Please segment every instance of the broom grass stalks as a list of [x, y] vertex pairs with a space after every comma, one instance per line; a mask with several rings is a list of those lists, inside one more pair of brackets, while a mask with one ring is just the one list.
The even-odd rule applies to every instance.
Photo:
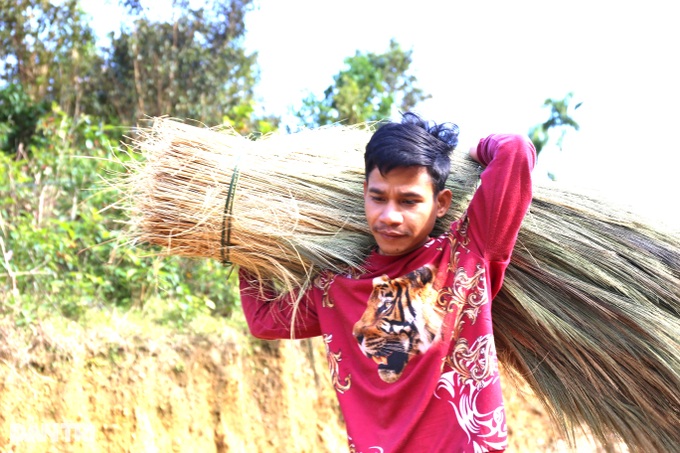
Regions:
[[326, 143], [322, 153], [310, 146], [320, 142], [301, 135], [278, 135], [266, 136], [255, 142], [231, 131], [202, 129], [167, 119], [159, 119], [151, 129], [143, 130], [137, 145], [144, 155], [143, 162], [131, 162], [124, 192], [128, 195], [134, 241], [162, 246], [168, 254], [201, 258], [211, 258], [239, 265], [251, 271], [260, 281], [284, 292], [302, 287], [321, 269], [341, 270], [339, 265], [360, 266], [372, 241], [363, 216], [362, 198], [357, 199], [356, 187], [361, 188], [364, 173], [354, 163], [368, 133], [365, 128], [350, 128]]
[[[651, 224], [612, 203], [559, 186], [536, 187], [532, 206], [522, 226], [503, 287], [494, 302], [493, 314], [497, 348], [502, 362], [514, 370], [513, 377], [528, 382], [568, 439], [573, 439], [574, 431], [584, 427], [594, 434], [608, 451], [614, 451], [618, 442], [624, 442], [631, 451], [678, 451], [680, 445], [680, 235]], [[372, 132], [368, 125], [326, 127], [287, 135], [274, 134], [253, 140], [239, 136], [234, 131], [200, 128], [169, 119], [156, 119], [152, 128], [143, 130], [137, 146], [144, 159], [131, 163], [121, 189], [128, 202], [131, 241], [158, 245], [168, 254], [223, 260], [247, 268], [261, 283], [275, 288], [279, 293], [304, 288], [320, 270], [342, 271], [350, 267], [359, 268], [374, 243], [363, 216], [363, 150]], [[455, 197], [450, 213], [434, 228], [437, 235], [465, 210], [478, 182], [479, 166], [456, 152], [448, 185]]]
[[618, 440], [625, 442], [631, 451], [676, 451], [680, 446], [680, 301], [680, 239], [677, 234], [666, 233], [614, 204], [562, 189], [540, 188], [536, 190], [530, 213], [523, 224], [503, 288], [493, 303], [496, 342], [503, 361], [510, 364], [531, 385], [566, 434], [579, 426], [587, 426], [608, 450], [614, 450]]

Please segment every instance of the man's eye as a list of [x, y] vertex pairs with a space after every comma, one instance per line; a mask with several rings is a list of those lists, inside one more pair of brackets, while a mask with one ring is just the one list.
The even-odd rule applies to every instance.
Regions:
[[383, 202], [384, 200], [384, 198], [382, 197], [373, 196], [372, 198], [371, 196], [372, 201], [377, 202]]
[[414, 205], [418, 203], [418, 201], [417, 200], [407, 199], [408, 200], [403, 200], [402, 203], [406, 205]]

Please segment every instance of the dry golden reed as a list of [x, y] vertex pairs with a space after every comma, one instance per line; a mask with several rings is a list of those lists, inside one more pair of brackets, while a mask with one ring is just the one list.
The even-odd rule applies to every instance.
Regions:
[[[609, 202], [555, 185], [536, 188], [532, 206], [523, 224], [506, 279], [493, 307], [496, 343], [500, 359], [515, 370], [517, 378], [529, 383], [567, 437], [584, 425], [610, 450], [622, 440], [632, 452], [678, 451], [680, 441], [680, 236], [643, 220]], [[261, 281], [283, 292], [304, 287], [322, 269], [340, 270], [360, 266], [373, 244], [363, 213], [363, 150], [372, 130], [364, 125], [349, 127], [334, 126], [288, 134], [272, 134], [255, 140], [239, 136], [234, 131], [195, 127], [168, 119], [157, 119], [151, 128], [143, 130], [137, 145], [143, 159], [131, 165], [122, 187], [130, 214], [130, 233], [135, 241], [158, 245], [170, 254], [227, 261], [247, 268]], [[455, 195], [449, 215], [436, 228], [439, 233], [465, 209], [475, 189], [479, 168], [470, 160], [456, 152], [448, 185]]]
[[[361, 166], [357, 166], [356, 157], [365, 143], [367, 128], [347, 128], [330, 140], [315, 138], [322, 130], [290, 135], [278, 134], [263, 137], [256, 141], [240, 136], [232, 131], [204, 129], [167, 119], [158, 119], [150, 129], [142, 131], [138, 144], [144, 159], [130, 171], [126, 191], [129, 201], [133, 236], [137, 241], [162, 246], [168, 254], [221, 260], [248, 268], [261, 280], [285, 291], [301, 287], [321, 268], [339, 270], [339, 265], [360, 266], [371, 241], [364, 218], [361, 193], [363, 177]], [[323, 151], [314, 148], [321, 142], [325, 143]]]

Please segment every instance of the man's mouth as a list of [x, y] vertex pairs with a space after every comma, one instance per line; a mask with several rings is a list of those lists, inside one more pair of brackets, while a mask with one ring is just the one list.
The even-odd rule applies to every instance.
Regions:
[[406, 236], [404, 233], [398, 231], [390, 230], [384, 230], [378, 229], [380, 230], [375, 230], [376, 233], [382, 236], [390, 238], [398, 238]]

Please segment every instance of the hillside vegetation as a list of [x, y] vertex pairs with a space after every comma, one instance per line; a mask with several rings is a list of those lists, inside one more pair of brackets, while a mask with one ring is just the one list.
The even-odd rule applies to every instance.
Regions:
[[[212, 261], [160, 256], [150, 249], [125, 242], [125, 213], [118, 204], [120, 195], [111, 183], [125, 167], [120, 163], [135, 157], [124, 146], [126, 131], [81, 118], [75, 122], [55, 105], [36, 123], [36, 135], [21, 157], [0, 152], [0, 247], [2, 267], [0, 282], [0, 444], [5, 452], [118, 451], [152, 452], [179, 451], [344, 451], [347, 444], [342, 420], [328, 379], [323, 345], [315, 341], [262, 342], [247, 335], [234, 282], [236, 273]], [[507, 378], [505, 389], [513, 451], [563, 451], [567, 444], [554, 436], [545, 412], [524, 389], [514, 387]], [[579, 451], [597, 450], [585, 437]]]

